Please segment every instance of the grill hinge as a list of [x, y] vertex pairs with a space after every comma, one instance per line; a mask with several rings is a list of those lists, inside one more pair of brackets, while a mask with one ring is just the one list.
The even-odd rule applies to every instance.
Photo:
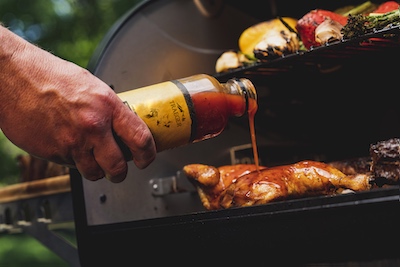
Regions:
[[187, 178], [182, 171], [177, 171], [176, 175], [167, 177], [150, 179], [149, 184], [152, 195], [161, 197], [162, 196], [179, 193], [192, 192], [196, 191], [195, 187], [189, 182]]

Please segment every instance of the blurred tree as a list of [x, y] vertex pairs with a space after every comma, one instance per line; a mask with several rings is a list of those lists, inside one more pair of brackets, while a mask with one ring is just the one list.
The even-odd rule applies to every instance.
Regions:
[[117, 19], [141, 1], [136, 0], [37, 0], [33, 1], [19, 0], [2, 0], [0, 3], [0, 21], [14, 32], [31, 42], [38, 44], [41, 47], [63, 58], [85, 67], [95, 48], [108, 30]]
[[7, 185], [12, 184], [19, 180], [19, 167], [17, 163], [16, 158], [18, 154], [22, 154], [25, 152], [18, 148], [13, 145], [0, 131], [0, 187]]

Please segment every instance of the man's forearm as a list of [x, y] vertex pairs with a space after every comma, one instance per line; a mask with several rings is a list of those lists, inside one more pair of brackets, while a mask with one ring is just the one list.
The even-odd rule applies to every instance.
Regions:
[[34, 64], [46, 58], [43, 53], [47, 53], [36, 46], [26, 41], [3, 26], [0, 26], [0, 128], [2, 125], [2, 119], [7, 116], [7, 113], [14, 112], [16, 106], [24, 94], [31, 94], [34, 87], [32, 83], [36, 84], [46, 79], [40, 70], [42, 64]]
[[15, 72], [15, 65], [13, 62], [13, 58], [17, 51], [21, 50], [25, 41], [21, 38], [3, 26], [0, 26], [0, 115], [0, 128], [2, 119], [6, 114], [4, 113], [9, 112], [11, 101], [12, 103], [16, 95], [17, 92], [13, 93], [15, 87], [18, 86], [18, 73]]
[[0, 70], [6, 70], [7, 63], [6, 65], [6, 63], [10, 61], [14, 53], [20, 49], [26, 41], [22, 39], [22, 38], [11, 32], [11, 31], [0, 24], [0, 61], [1, 65], [0, 66]]

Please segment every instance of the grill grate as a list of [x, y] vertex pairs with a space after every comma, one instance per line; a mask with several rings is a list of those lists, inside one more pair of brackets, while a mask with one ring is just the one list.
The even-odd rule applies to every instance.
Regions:
[[271, 76], [290, 72], [295, 70], [307, 68], [309, 70], [313, 70], [322, 66], [338, 64], [342, 64], [349, 61], [353, 61], [360, 57], [379, 55], [380, 57], [384, 53], [390, 53], [396, 51], [400, 46], [400, 25], [396, 26], [390, 26], [384, 29], [360, 36], [360, 37], [347, 40], [336, 41], [319, 47], [312, 48], [307, 51], [301, 51], [263, 62], [258, 62], [252, 65], [247, 66], [231, 70], [224, 73], [219, 73], [214, 76], [220, 80], [226, 80], [233, 77], [242, 76], [254, 79], [261, 76]]

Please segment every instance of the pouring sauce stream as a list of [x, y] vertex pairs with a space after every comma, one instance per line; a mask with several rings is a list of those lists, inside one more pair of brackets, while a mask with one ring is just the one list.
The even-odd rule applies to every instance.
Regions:
[[259, 165], [259, 159], [255, 130], [255, 115], [257, 111], [258, 107], [257, 101], [254, 99], [249, 99], [248, 115], [250, 132], [251, 138], [252, 149], [253, 151], [254, 162], [256, 166], [257, 171], [260, 172]]

